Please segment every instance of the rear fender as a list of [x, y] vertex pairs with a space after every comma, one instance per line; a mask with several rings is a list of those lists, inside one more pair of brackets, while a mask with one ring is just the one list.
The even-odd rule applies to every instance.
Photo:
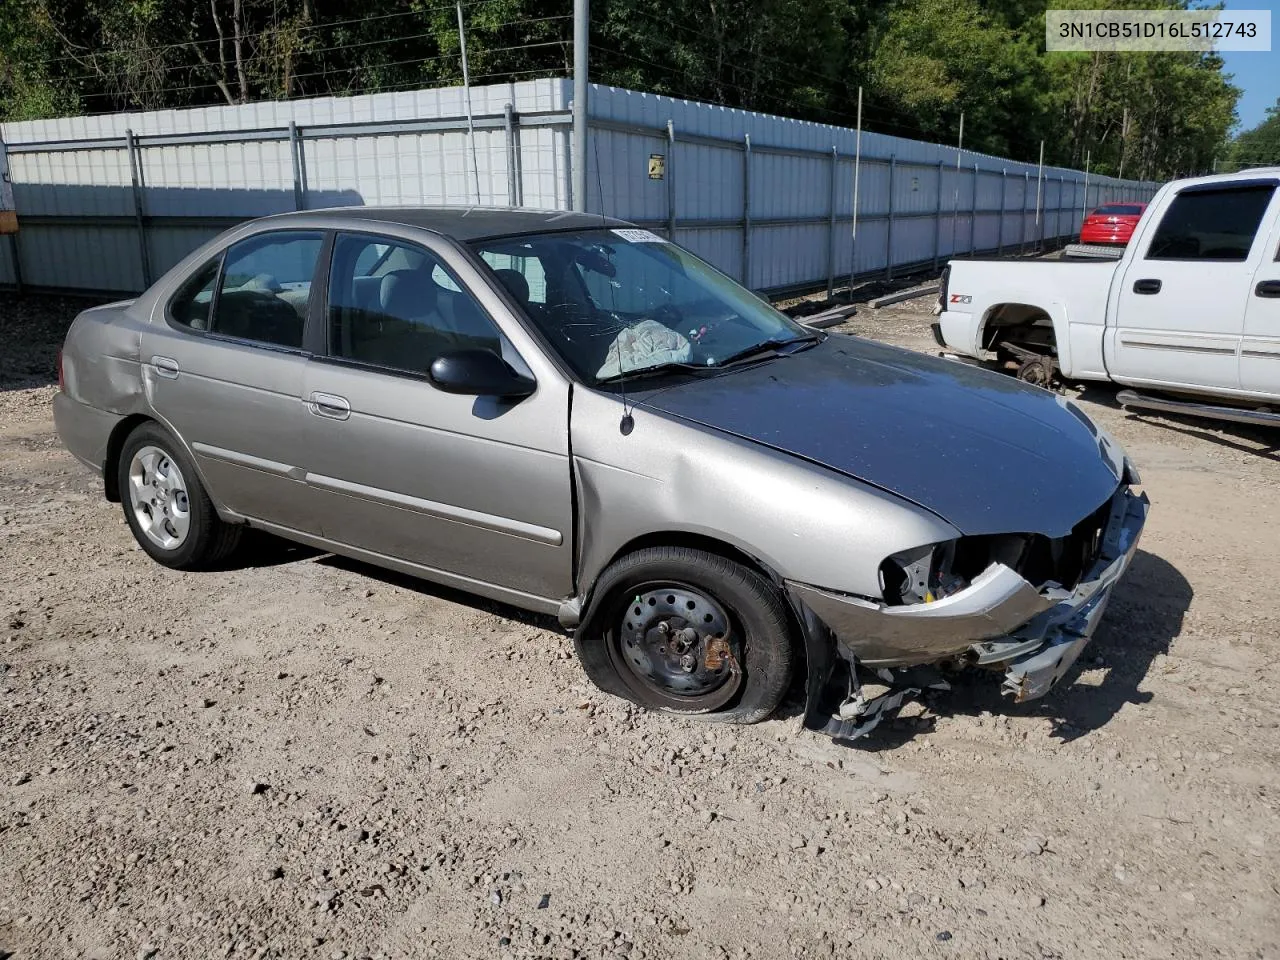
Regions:
[[986, 340], [986, 327], [1001, 308], [1012, 305], [1023, 306], [1041, 312], [1048, 316], [1053, 326], [1058, 366], [1066, 374], [1070, 374], [1072, 369], [1072, 349], [1067, 305], [1059, 301], [1045, 301], [1042, 293], [1015, 289], [1002, 292], [1001, 298], [982, 307], [981, 319], [976, 331], [977, 344], [981, 346]]

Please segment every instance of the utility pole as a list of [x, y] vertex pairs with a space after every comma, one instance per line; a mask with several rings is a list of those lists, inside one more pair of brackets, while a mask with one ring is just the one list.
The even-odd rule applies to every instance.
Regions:
[[1082, 204], [1082, 225], [1084, 219], [1087, 215], [1087, 210], [1089, 202], [1088, 198], [1089, 184], [1089, 179], [1091, 160], [1091, 150], [1088, 150], [1086, 157], [1083, 197]]
[[586, 211], [587, 155], [587, 131], [589, 0], [574, 0], [574, 24], [573, 41], [574, 65], [571, 162], [572, 166], [572, 209], [581, 212]]
[[1121, 153], [1118, 179], [1123, 180], [1123, 176], [1127, 141], [1128, 117], [1128, 109], [1126, 106], [1123, 111], [1121, 134]]
[[456, 9], [467, 114], [468, 130], [468, 140], [470, 149], [473, 180], [475, 191], [475, 201], [478, 206], [481, 202], [478, 169], [478, 162], [475, 141], [471, 92], [462, 5], [461, 0], [457, 0]]
[[1043, 186], [1044, 180], [1044, 140], [1040, 144], [1037, 183], [1035, 221], [1037, 237], [1036, 250], [1040, 250], [1043, 244], [1044, 226], [1042, 220]]
[[[953, 211], [951, 237], [951, 255], [954, 256], [956, 252], [956, 239], [957, 227], [961, 160], [963, 144], [964, 120], [964, 113], [960, 112], [959, 131], [957, 147], [955, 186], [953, 197]], [[975, 178], [975, 189], [971, 204], [972, 210], [972, 216], [976, 219], [977, 196]]]
[[852, 206], [851, 248], [850, 261], [849, 294], [851, 303], [853, 298], [854, 280], [857, 271], [856, 256], [856, 248], [859, 200], [862, 121], [862, 106], [863, 90], [861, 85], [858, 90], [856, 137], [855, 146]]

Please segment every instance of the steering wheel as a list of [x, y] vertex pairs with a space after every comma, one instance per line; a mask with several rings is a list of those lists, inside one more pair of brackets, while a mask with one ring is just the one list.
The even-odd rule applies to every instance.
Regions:
[[654, 309], [651, 315], [652, 319], [683, 335], [686, 332], [681, 329], [685, 319], [680, 310], [670, 303], [665, 303]]

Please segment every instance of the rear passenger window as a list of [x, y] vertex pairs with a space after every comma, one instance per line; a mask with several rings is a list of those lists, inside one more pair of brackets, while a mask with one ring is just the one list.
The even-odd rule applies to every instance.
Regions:
[[1146, 257], [1150, 260], [1188, 260], [1243, 261], [1247, 259], [1259, 225], [1273, 194], [1274, 187], [1270, 185], [1255, 185], [1241, 188], [1214, 190], [1186, 190], [1175, 198], [1159, 224]]
[[207, 330], [211, 306], [221, 260], [220, 256], [204, 266], [184, 284], [170, 302], [169, 315], [174, 322], [195, 330]]
[[439, 260], [425, 249], [380, 238], [350, 234], [338, 236], [334, 247], [329, 285], [329, 355], [425, 375], [434, 360], [444, 353], [475, 348], [501, 353], [499, 333], [483, 309]]
[[289, 348], [300, 348], [313, 275], [323, 240], [321, 233], [289, 231], [258, 236], [234, 245], [227, 251], [212, 324], [213, 333]]

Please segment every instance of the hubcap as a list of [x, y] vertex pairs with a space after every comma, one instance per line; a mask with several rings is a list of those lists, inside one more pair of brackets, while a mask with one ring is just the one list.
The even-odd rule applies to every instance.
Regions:
[[691, 708], [712, 709], [728, 701], [737, 689], [741, 673], [735, 639], [731, 637], [729, 620], [723, 608], [713, 599], [700, 591], [681, 585], [647, 585], [636, 593], [621, 614], [620, 631], [622, 662], [644, 685]]
[[186, 483], [175, 461], [161, 448], [149, 445], [141, 448], [134, 454], [129, 466], [129, 491], [130, 505], [139, 528], [152, 543], [164, 550], [175, 550], [185, 542], [190, 528], [190, 509]]

